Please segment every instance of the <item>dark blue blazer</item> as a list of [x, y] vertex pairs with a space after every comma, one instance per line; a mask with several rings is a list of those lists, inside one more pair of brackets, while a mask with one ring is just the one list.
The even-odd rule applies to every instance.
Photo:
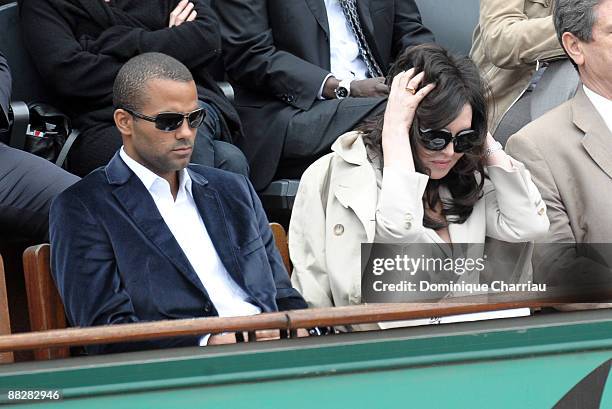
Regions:
[[[71, 325], [88, 326], [218, 315], [204, 287], [159, 212], [152, 198], [140, 180], [116, 153], [107, 166], [96, 170], [58, 196], [51, 206], [50, 225], [52, 271]], [[248, 301], [260, 307], [263, 312], [303, 308], [307, 306], [300, 294], [293, 288], [275, 244], [262, 206], [250, 183], [245, 177], [216, 169], [197, 165], [188, 165], [194, 199], [215, 248], [229, 274], [249, 297]], [[177, 339], [101, 346], [89, 349], [94, 353], [187, 345], [197, 345], [199, 336]]]

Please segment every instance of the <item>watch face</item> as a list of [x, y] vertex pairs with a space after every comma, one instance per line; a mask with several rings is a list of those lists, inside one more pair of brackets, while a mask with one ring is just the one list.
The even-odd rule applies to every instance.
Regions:
[[343, 87], [338, 87], [335, 91], [336, 97], [340, 99], [341, 98], [345, 98], [348, 96], [348, 92], [347, 88]]

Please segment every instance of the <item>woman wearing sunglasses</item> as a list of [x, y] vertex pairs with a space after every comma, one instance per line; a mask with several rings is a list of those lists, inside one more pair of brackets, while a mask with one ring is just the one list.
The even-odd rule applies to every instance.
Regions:
[[333, 152], [314, 163], [303, 175], [293, 210], [289, 235], [290, 253], [294, 268], [292, 278], [293, 284], [311, 306], [321, 307], [357, 304], [361, 303], [361, 243], [375, 242], [440, 244], [440, 248], [453, 243], [484, 243], [485, 236], [509, 242], [530, 241], [546, 233], [549, 226], [544, 203], [524, 166], [507, 155], [487, 131], [486, 86], [470, 59], [457, 59], [437, 45], [422, 45], [404, 51], [391, 70], [387, 82], [392, 82], [387, 106], [384, 113], [364, 124], [358, 130], [342, 135], [332, 146]]

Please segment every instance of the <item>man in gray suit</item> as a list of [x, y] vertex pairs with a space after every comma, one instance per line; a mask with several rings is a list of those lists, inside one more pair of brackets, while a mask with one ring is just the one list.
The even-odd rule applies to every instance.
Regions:
[[[527, 166], [547, 205], [547, 212], [551, 225], [547, 241], [554, 243], [612, 243], [612, 150], [612, 34], [612, 0], [556, 0], [554, 7], [554, 20], [557, 33], [565, 51], [577, 69], [583, 85], [579, 89], [574, 98], [537, 119], [509, 139], [506, 148], [507, 152]], [[578, 258], [584, 245], [563, 246], [563, 253], [555, 256], [556, 264], [550, 263], [552, 247], [540, 260], [535, 260], [534, 269], [539, 261], [547, 265], [543, 271], [547, 280], [555, 277], [593, 283], [593, 274], [597, 272], [611, 278], [612, 252], [604, 250], [595, 264]], [[561, 250], [557, 245], [556, 252]]]

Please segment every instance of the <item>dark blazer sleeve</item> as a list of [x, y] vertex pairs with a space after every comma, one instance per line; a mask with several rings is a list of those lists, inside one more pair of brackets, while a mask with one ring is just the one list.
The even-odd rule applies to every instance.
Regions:
[[221, 0], [216, 8], [220, 19], [223, 42], [225, 67], [230, 77], [240, 85], [253, 90], [268, 90], [269, 94], [281, 99], [285, 95], [293, 95], [294, 99], [287, 102], [299, 109], [307, 110], [317, 98], [320, 87], [329, 72], [288, 52], [276, 48], [268, 17], [266, 0]]
[[245, 177], [245, 180], [248, 185], [253, 206], [256, 214], [258, 226], [266, 251], [271, 268], [276, 288], [276, 301], [279, 311], [297, 309], [303, 309], [309, 307], [299, 292], [293, 288], [288, 274], [284, 266], [282, 259], [274, 241], [274, 238], [260, 200], [251, 183]]
[[221, 39], [216, 15], [209, 4], [209, 0], [191, 0], [197, 13], [196, 19], [190, 22], [186, 22], [177, 27], [167, 27], [155, 30], [119, 25], [108, 28], [96, 40], [87, 43], [87, 49], [92, 52], [113, 56], [121, 61], [126, 61], [132, 57], [147, 52], [158, 52], [172, 56], [191, 69], [205, 66], [221, 55]]
[[[58, 196], [52, 204], [50, 212], [50, 231], [52, 270], [56, 284], [64, 304], [71, 325], [84, 327], [139, 322], [129, 295], [123, 287], [116, 264], [113, 247], [106, 233], [87, 207], [73, 191], [68, 190]], [[200, 337], [195, 336], [149, 341], [101, 345], [86, 347], [89, 353], [103, 353], [198, 345]]]
[[395, 0], [395, 6], [396, 12], [394, 20], [393, 39], [393, 55], [397, 56], [400, 52], [409, 47], [420, 44], [434, 42], [435, 40], [433, 35], [429, 29], [423, 25], [420, 13], [417, 5], [414, 0]]
[[12, 82], [9, 67], [5, 58], [3, 54], [0, 51], [0, 131], [8, 129], [8, 114], [10, 98], [11, 86]]

